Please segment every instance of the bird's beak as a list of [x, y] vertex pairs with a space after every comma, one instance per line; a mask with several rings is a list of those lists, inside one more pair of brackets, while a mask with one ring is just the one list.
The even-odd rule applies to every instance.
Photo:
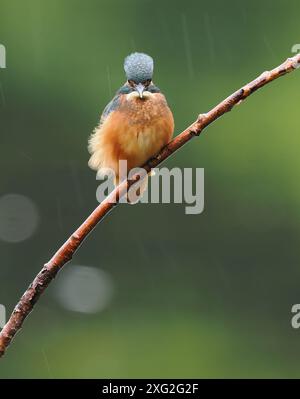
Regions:
[[145, 86], [141, 83], [139, 83], [135, 88], [138, 93], [139, 93], [139, 97], [142, 98], [143, 98], [143, 93], [145, 89]]

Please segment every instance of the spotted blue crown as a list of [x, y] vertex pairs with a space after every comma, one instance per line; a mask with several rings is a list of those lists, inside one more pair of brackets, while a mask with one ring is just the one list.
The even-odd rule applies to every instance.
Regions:
[[126, 74], [127, 80], [132, 80], [136, 83], [141, 83], [147, 80], [152, 79], [154, 66], [152, 57], [146, 54], [142, 53], [133, 53], [126, 57], [124, 63], [124, 69]]

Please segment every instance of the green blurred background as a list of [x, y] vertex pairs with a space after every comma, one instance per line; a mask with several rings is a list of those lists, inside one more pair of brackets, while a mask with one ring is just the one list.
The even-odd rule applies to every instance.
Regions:
[[[205, 171], [205, 211], [199, 215], [184, 215], [184, 205], [121, 205], [99, 225], [45, 293], [0, 364], [0, 378], [173, 377], [300, 377], [300, 331], [291, 327], [291, 306], [300, 302], [300, 190], [299, 127], [300, 73], [295, 72], [267, 86], [207, 129], [200, 138], [193, 140], [164, 164], [169, 167], [203, 167]], [[95, 194], [98, 183], [88, 166], [87, 140], [104, 107], [124, 81], [123, 58], [133, 50], [150, 53], [155, 61], [155, 83], [163, 90], [174, 113], [177, 133], [237, 88], [291, 56], [292, 45], [300, 43], [299, 26], [300, 3], [296, 0], [215, 1], [79, 0], [0, 0], [0, 41], [7, 49], [7, 69], [0, 69], [0, 254], [0, 301], [10, 313], [22, 293], [42, 266], [97, 204]]]

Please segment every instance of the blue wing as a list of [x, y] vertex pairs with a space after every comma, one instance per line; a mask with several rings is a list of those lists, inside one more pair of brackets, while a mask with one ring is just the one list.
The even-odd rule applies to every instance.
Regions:
[[103, 123], [110, 113], [117, 109], [119, 107], [120, 103], [120, 94], [117, 94], [106, 106], [101, 116], [100, 123], [101, 124]]
[[100, 122], [103, 123], [109, 114], [115, 110], [119, 108], [122, 96], [128, 94], [134, 90], [133, 88], [126, 84], [120, 88], [117, 92], [114, 98], [108, 103], [103, 112], [101, 117]]

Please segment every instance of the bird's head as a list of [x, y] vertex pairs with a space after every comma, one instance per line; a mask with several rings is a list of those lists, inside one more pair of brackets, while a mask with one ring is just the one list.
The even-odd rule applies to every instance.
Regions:
[[124, 64], [124, 68], [129, 86], [131, 86], [138, 94], [140, 98], [143, 98], [143, 94], [144, 92], [152, 82], [153, 68], [153, 59], [149, 55], [142, 53], [133, 53], [125, 58]]

